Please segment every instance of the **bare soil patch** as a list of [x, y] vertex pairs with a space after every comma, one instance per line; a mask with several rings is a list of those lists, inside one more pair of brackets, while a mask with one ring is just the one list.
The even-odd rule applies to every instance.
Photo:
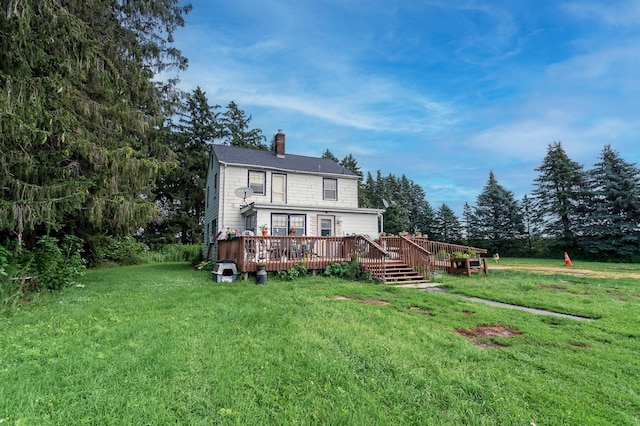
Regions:
[[474, 342], [475, 345], [481, 347], [503, 347], [500, 343], [492, 340], [488, 340], [485, 338], [498, 337], [510, 337], [522, 334], [524, 334], [520, 331], [504, 325], [498, 324], [493, 325], [477, 326], [472, 329], [457, 329], [456, 332], [460, 335], [469, 339]]

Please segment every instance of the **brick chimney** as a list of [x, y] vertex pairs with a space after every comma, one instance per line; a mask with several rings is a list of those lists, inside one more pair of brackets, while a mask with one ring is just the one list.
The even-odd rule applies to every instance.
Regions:
[[280, 158], [284, 158], [285, 156], [285, 135], [282, 131], [280, 128], [275, 136], [275, 150], [276, 156]]

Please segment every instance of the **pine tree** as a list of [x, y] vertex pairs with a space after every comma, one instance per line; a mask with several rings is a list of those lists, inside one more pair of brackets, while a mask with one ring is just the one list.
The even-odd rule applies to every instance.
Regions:
[[443, 203], [440, 208], [436, 212], [435, 217], [435, 221], [431, 238], [433, 240], [449, 243], [460, 243], [462, 240], [462, 227], [454, 211], [450, 207]]
[[270, 148], [264, 143], [266, 139], [262, 134], [261, 129], [249, 129], [249, 124], [252, 119], [251, 114], [247, 117], [245, 112], [239, 108], [235, 102], [231, 101], [227, 106], [227, 110], [223, 113], [221, 119], [222, 129], [222, 139], [224, 144], [233, 146], [265, 150]]
[[588, 172], [588, 184], [589, 188], [587, 200], [584, 204], [585, 212], [584, 220], [580, 226], [582, 247], [585, 251], [596, 254], [603, 258], [616, 260], [637, 253], [640, 240], [640, 174], [634, 164], [628, 163], [621, 158], [618, 152], [606, 145], [601, 153], [600, 160], [593, 169]]
[[153, 83], [154, 75], [171, 67], [186, 68], [186, 59], [170, 45], [174, 30], [185, 23], [182, 16], [190, 10], [190, 6], [178, 6], [178, 0], [107, 2], [99, 0], [22, 0], [9, 3], [0, 16], [0, 189], [0, 229], [15, 234], [20, 241], [25, 233], [29, 235], [28, 242], [33, 243], [36, 235], [52, 231], [86, 236], [101, 233], [122, 234], [134, 231], [157, 213], [149, 190], [159, 173], [167, 172], [174, 164], [169, 149], [158, 141], [156, 130], [163, 120], [163, 90], [170, 91], [171, 83]]
[[489, 178], [482, 192], [478, 197], [473, 212], [474, 223], [473, 224], [474, 236], [490, 243], [492, 251], [504, 251], [505, 245], [513, 246], [516, 239], [524, 233], [524, 228], [520, 208], [511, 191], [507, 190], [500, 185], [491, 170]]
[[323, 158], [331, 160], [339, 164], [340, 162], [340, 160], [328, 149], [326, 149], [321, 158]]
[[538, 210], [537, 213], [543, 222], [543, 233], [558, 238], [560, 245], [566, 247], [575, 244], [575, 231], [576, 223], [579, 219], [579, 206], [584, 195], [585, 187], [585, 174], [581, 165], [569, 159], [560, 142], [549, 145], [545, 158], [540, 167], [535, 170], [541, 174], [535, 179], [536, 187], [533, 192]]
[[172, 125], [167, 137], [171, 148], [176, 155], [179, 166], [170, 173], [160, 179], [155, 193], [161, 214], [159, 218], [146, 226], [143, 235], [143, 240], [148, 243], [170, 243], [178, 241], [184, 244], [193, 244], [201, 241], [202, 223], [204, 218], [206, 177], [208, 164], [209, 147], [215, 140], [220, 138], [221, 132], [217, 110], [219, 105], [210, 106], [206, 94], [198, 86], [192, 93], [187, 94], [178, 124]]

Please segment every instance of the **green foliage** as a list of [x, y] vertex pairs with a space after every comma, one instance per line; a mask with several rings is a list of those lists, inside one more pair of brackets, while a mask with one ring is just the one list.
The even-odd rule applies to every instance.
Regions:
[[94, 252], [92, 258], [93, 265], [103, 265], [111, 263], [121, 265], [130, 265], [143, 263], [147, 260], [146, 256], [149, 251], [149, 247], [145, 244], [137, 241], [131, 236], [122, 237], [122, 238], [107, 236], [102, 236], [94, 240], [95, 244], [93, 248]]
[[523, 218], [520, 206], [514, 198], [514, 194], [500, 185], [492, 172], [490, 172], [489, 179], [482, 192], [477, 198], [476, 204], [472, 209], [465, 204], [465, 216], [467, 231], [467, 240], [483, 245], [492, 251], [505, 252], [506, 247], [512, 247], [517, 240], [523, 236], [524, 232]]
[[324, 271], [324, 275], [330, 277], [335, 277], [353, 281], [366, 280], [370, 280], [371, 278], [363, 268], [358, 258], [354, 258], [351, 262], [339, 262], [327, 265]]
[[59, 245], [57, 237], [44, 236], [39, 239], [33, 254], [33, 266], [35, 277], [40, 287], [50, 290], [59, 290], [72, 284], [76, 278], [83, 275], [85, 267], [85, 260], [81, 257], [82, 249], [82, 241], [78, 238], [74, 236], [66, 236]]
[[82, 1], [57, 1], [21, 0], [3, 8], [0, 43], [0, 196], [0, 231], [11, 232], [28, 243], [53, 230], [60, 234], [71, 233], [85, 238], [100, 232], [125, 234], [138, 228], [156, 215], [157, 210], [149, 190], [157, 177], [175, 165], [167, 146], [159, 142], [155, 128], [167, 113], [163, 93], [171, 92], [172, 82], [156, 81], [170, 67], [186, 67], [186, 59], [171, 44], [174, 30], [184, 24], [183, 16], [191, 6], [178, 6], [178, 0], [108, 2], [92, 0]]
[[158, 247], [155, 247], [146, 253], [145, 259], [150, 262], [169, 262], [188, 261], [192, 264], [197, 264], [202, 261], [202, 245], [196, 244], [169, 244]]
[[11, 254], [5, 247], [0, 245], [0, 277], [5, 277], [8, 275], [6, 271], [6, 270], [9, 265], [9, 258]]
[[289, 281], [293, 281], [302, 277], [308, 275], [308, 271], [306, 263], [303, 262], [298, 264], [294, 264], [289, 270], [283, 271], [279, 271], [275, 274], [279, 279]]
[[536, 199], [538, 214], [544, 221], [544, 233], [557, 237], [565, 247], [573, 244], [575, 237], [575, 228], [579, 218], [578, 206], [583, 196], [586, 183], [583, 166], [571, 160], [564, 150], [560, 142], [557, 142], [548, 146], [547, 153], [540, 167], [536, 169], [540, 174], [535, 180], [536, 187], [533, 193]]

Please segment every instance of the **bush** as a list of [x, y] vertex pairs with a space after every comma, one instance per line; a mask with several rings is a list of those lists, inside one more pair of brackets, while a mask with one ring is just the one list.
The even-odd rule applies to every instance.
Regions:
[[336, 277], [354, 281], [361, 280], [367, 280], [371, 278], [366, 271], [362, 268], [359, 257], [354, 257], [351, 262], [342, 262], [330, 264], [325, 268], [324, 275], [327, 276]]
[[85, 260], [81, 257], [82, 249], [82, 240], [72, 235], [68, 235], [63, 239], [62, 243], [58, 244], [58, 239], [54, 237], [46, 236], [39, 239], [33, 254], [33, 267], [38, 284], [43, 288], [50, 290], [59, 290], [67, 286], [71, 285], [76, 277], [82, 275], [85, 268]]
[[306, 263], [299, 263], [301, 264], [296, 264], [292, 266], [289, 270], [285, 271], [278, 271], [277, 276], [279, 279], [291, 281], [304, 276], [308, 274], [308, 271]]
[[152, 249], [146, 256], [146, 260], [153, 262], [171, 262], [188, 261], [195, 265], [199, 263], [203, 260], [202, 249], [202, 244], [168, 244]]
[[129, 236], [119, 238], [108, 236], [101, 236], [92, 240], [93, 245], [92, 263], [95, 265], [102, 265], [112, 263], [120, 265], [131, 265], [144, 263], [147, 261], [146, 256], [149, 251], [149, 247], [145, 244], [136, 241], [133, 237]]

